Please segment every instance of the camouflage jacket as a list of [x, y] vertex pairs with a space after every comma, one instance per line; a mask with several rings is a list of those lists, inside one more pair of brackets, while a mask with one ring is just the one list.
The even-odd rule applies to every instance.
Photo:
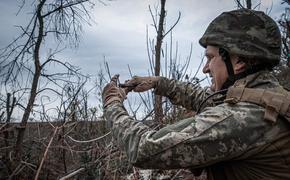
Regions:
[[[106, 118], [113, 121], [113, 125], [112, 132], [117, 141], [125, 151], [130, 162], [134, 165], [142, 168], [157, 169], [194, 168], [192, 169], [205, 168], [208, 174], [208, 179], [228, 179], [232, 180], [269, 179], [290, 179], [290, 125], [283, 118], [279, 117], [276, 124], [272, 125], [263, 120], [264, 108], [253, 103], [240, 102], [234, 105], [223, 103], [215, 106], [213, 101], [209, 100], [205, 107], [200, 113], [193, 117], [187, 119], [181, 120], [175, 124], [167, 126], [157, 131], [152, 130], [141, 122], [136, 121], [130, 117], [122, 104], [116, 103], [109, 105], [105, 110], [104, 114]], [[161, 78], [155, 90], [157, 94], [168, 97], [172, 103], [180, 105], [190, 109], [196, 110], [203, 100], [209, 95], [208, 91], [193, 85], [163, 78]], [[268, 72], [259, 72], [238, 81], [241, 83], [245, 83], [247, 87], [270, 89], [279, 86], [277, 80]]]

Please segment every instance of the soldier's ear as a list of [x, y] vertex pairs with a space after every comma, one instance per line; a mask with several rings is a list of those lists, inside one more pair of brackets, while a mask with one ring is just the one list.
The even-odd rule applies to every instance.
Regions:
[[232, 62], [235, 75], [236, 74], [240, 73], [246, 70], [247, 65], [245, 61], [241, 60], [238, 56], [234, 56]]

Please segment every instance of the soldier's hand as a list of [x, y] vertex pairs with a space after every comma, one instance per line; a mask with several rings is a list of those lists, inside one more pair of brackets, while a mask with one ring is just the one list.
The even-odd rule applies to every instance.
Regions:
[[106, 85], [103, 90], [102, 93], [103, 106], [104, 108], [108, 106], [110, 104], [114, 102], [118, 102], [123, 103], [124, 99], [126, 99], [127, 90], [123, 88], [119, 88], [117, 85], [117, 80], [118, 82], [119, 75], [114, 75], [111, 80], [111, 82]]
[[133, 90], [135, 92], [143, 92], [153, 88], [155, 88], [155, 87], [157, 83], [160, 78], [161, 77], [155, 76], [143, 77], [135, 76], [130, 80], [126, 80], [124, 84], [120, 84], [120, 87], [126, 87], [128, 92]]

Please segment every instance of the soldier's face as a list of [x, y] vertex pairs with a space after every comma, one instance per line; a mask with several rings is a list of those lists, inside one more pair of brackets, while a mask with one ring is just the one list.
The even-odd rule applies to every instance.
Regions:
[[217, 47], [208, 45], [206, 49], [206, 51], [205, 55], [207, 59], [207, 61], [204, 67], [203, 68], [203, 73], [208, 73], [211, 79], [211, 83], [210, 89], [215, 92], [216, 91], [221, 90], [222, 86], [228, 77], [228, 75], [225, 63], [224, 62], [219, 54], [219, 48]]

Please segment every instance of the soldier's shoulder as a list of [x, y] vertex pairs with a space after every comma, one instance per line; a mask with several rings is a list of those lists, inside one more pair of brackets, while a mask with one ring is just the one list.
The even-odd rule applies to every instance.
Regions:
[[217, 123], [229, 124], [229, 126], [241, 125], [245, 127], [247, 126], [251, 126], [251, 124], [261, 123], [265, 123], [263, 122], [264, 112], [266, 110], [262, 107], [258, 105], [252, 103], [244, 102], [239, 102], [235, 104], [223, 103], [214, 107], [209, 107], [205, 108], [203, 112], [202, 112], [196, 116], [196, 122], [200, 121], [208, 125], [209, 126], [213, 125]]

